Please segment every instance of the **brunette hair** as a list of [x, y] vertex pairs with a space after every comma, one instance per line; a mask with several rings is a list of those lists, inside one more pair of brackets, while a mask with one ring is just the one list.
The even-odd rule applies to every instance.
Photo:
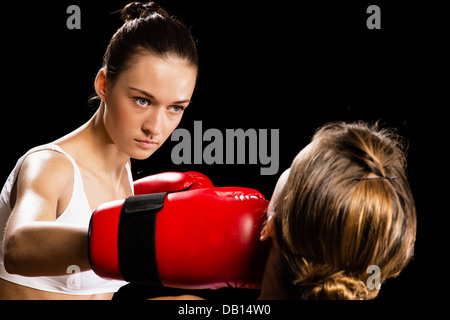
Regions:
[[397, 275], [409, 262], [413, 254], [416, 230], [416, 211], [411, 191], [405, 174], [406, 160], [399, 137], [387, 130], [379, 130], [377, 125], [371, 126], [361, 122], [348, 124], [340, 122], [326, 125], [316, 132], [310, 145], [297, 155], [292, 164], [288, 179], [275, 205], [275, 213], [274, 221], [276, 238], [284, 258], [292, 273], [293, 283], [299, 287], [299, 297], [306, 299], [372, 299], [378, 294], [378, 290], [369, 290], [367, 283], [368, 277], [372, 274], [367, 271], [368, 266], [375, 265], [380, 268], [381, 281]]
[[195, 42], [186, 26], [167, 13], [164, 9], [154, 2], [140, 3], [142, 2], [135, 2], [127, 4], [122, 10], [121, 13], [124, 24], [113, 36], [104, 55], [103, 62], [103, 67], [106, 67], [108, 80], [114, 82], [120, 73], [126, 70], [137, 56], [148, 53], [164, 57], [171, 55], [184, 59], [192, 66], [198, 69], [198, 57]]

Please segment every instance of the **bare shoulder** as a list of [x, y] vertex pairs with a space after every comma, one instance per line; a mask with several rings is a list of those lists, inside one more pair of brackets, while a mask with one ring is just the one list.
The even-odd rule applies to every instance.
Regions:
[[29, 202], [24, 200], [39, 199], [48, 203], [56, 206], [59, 199], [67, 190], [72, 189], [74, 173], [73, 166], [69, 159], [59, 152], [48, 150], [42, 150], [28, 155], [23, 162], [11, 196], [11, 207], [14, 207], [16, 203]]
[[42, 150], [37, 152], [32, 153], [25, 158], [20, 170], [17, 183], [26, 183], [27, 187], [33, 186], [38, 186], [41, 184], [49, 186], [49, 187], [58, 185], [59, 186], [68, 182], [73, 181], [73, 166], [70, 160], [65, 156], [59, 152], [48, 150]]
[[22, 226], [33, 221], [55, 221], [58, 214], [58, 209], [61, 205], [61, 199], [67, 199], [73, 188], [73, 179], [74, 171], [70, 160], [63, 155], [55, 151], [43, 150], [28, 155], [24, 160], [20, 169], [18, 177], [13, 187], [10, 199], [11, 214], [6, 228], [5, 239], [6, 239]]

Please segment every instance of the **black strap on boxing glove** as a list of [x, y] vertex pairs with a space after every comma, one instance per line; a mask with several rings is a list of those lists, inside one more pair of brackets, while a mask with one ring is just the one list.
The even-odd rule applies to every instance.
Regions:
[[119, 221], [118, 238], [118, 251], [119, 267], [121, 274], [126, 281], [133, 282], [161, 285], [157, 266], [155, 248], [156, 217], [158, 213], [163, 207], [167, 193], [160, 193], [140, 195], [127, 198], [122, 207]]

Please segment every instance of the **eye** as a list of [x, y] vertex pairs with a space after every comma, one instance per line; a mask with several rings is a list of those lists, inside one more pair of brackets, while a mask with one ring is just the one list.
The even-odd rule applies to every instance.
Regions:
[[173, 113], [180, 113], [184, 111], [185, 109], [185, 107], [184, 106], [174, 105], [169, 107], [170, 109]]
[[140, 97], [136, 97], [134, 98], [136, 102], [139, 106], [145, 107], [149, 105], [149, 100], [145, 98]]

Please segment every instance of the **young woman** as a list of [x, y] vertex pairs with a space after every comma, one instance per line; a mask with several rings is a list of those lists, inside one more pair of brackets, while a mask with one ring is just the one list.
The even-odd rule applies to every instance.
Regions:
[[[88, 122], [73, 132], [51, 143], [30, 150], [18, 162], [3, 188], [0, 200], [0, 235], [2, 240], [0, 248], [0, 299], [101, 299], [110, 298], [124, 282], [101, 279], [90, 270], [87, 248], [87, 233], [91, 213], [99, 205], [111, 200], [125, 198], [133, 194], [130, 166], [130, 158], [145, 159], [154, 153], [165, 141], [180, 122], [184, 110], [189, 104], [195, 86], [198, 68], [198, 60], [195, 44], [186, 27], [170, 16], [160, 6], [151, 3], [130, 3], [121, 11], [125, 22], [112, 38], [104, 56], [104, 64], [96, 76], [94, 86], [97, 94], [101, 101], [98, 110]], [[74, 275], [72, 271], [82, 271]]]
[[273, 244], [263, 277], [261, 299], [370, 299], [376, 297], [383, 281], [399, 274], [412, 258], [416, 231], [416, 213], [413, 199], [405, 173], [406, 161], [396, 136], [363, 123], [331, 123], [317, 131], [310, 144], [299, 153], [288, 170], [281, 175], [268, 209], [268, 221], [261, 234], [261, 240], [273, 239]]

